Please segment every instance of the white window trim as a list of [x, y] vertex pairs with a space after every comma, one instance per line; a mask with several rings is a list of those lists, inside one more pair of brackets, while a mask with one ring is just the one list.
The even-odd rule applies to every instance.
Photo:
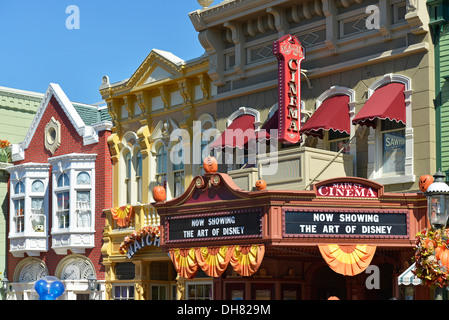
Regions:
[[[52, 227], [51, 231], [52, 239], [52, 249], [58, 254], [66, 254], [69, 249], [74, 253], [84, 253], [86, 248], [94, 248], [95, 222], [95, 164], [96, 154], [83, 154], [73, 153], [47, 159], [52, 166], [52, 181], [53, 185], [52, 196]], [[85, 191], [90, 190], [91, 216], [90, 227], [77, 227], [77, 221], [76, 203], [77, 195], [77, 191]], [[57, 208], [57, 193], [64, 191], [69, 190], [69, 214], [70, 224], [68, 228], [60, 229], [56, 214]], [[90, 185], [77, 185], [77, 177], [80, 172], [87, 172], [90, 176]], [[57, 187], [57, 181], [59, 176], [65, 172], [69, 178], [69, 187]], [[76, 242], [78, 237], [85, 238], [81, 244]]]
[[[49, 217], [50, 213], [45, 208], [49, 207], [48, 187], [49, 181], [49, 164], [37, 163], [27, 163], [19, 165], [8, 167], [7, 169], [10, 174], [11, 196], [9, 202], [10, 206], [9, 213], [10, 228], [8, 234], [10, 241], [10, 252], [16, 257], [23, 257], [24, 253], [30, 256], [39, 256], [40, 253], [48, 251]], [[44, 198], [44, 210], [45, 220], [44, 232], [37, 232], [33, 230], [31, 219], [31, 202], [33, 197]], [[14, 200], [24, 199], [24, 232], [16, 233], [15, 224], [13, 220], [15, 217], [15, 211]], [[36, 193], [31, 191], [32, 183], [37, 180], [43, 181], [44, 187], [44, 192]], [[19, 182], [23, 182], [25, 191], [17, 196], [14, 191], [15, 185]]]
[[385, 75], [369, 86], [367, 99], [368, 97], [368, 100], [377, 89], [387, 84], [395, 82], [401, 83], [405, 85], [405, 90], [404, 90], [406, 114], [405, 139], [405, 148], [406, 152], [405, 159], [405, 170], [404, 174], [389, 176], [383, 176], [382, 171], [382, 142], [380, 120], [376, 120], [379, 122], [375, 129], [371, 127], [368, 129], [370, 130], [368, 138], [368, 158], [367, 175], [369, 179], [384, 185], [389, 185], [403, 183], [415, 182], [413, 157], [414, 151], [414, 145], [412, 121], [412, 92], [411, 79], [402, 75], [389, 73]]
[[[139, 142], [138, 143], [139, 139], [136, 133], [131, 131], [129, 131], [124, 134], [120, 144], [121, 145], [119, 167], [119, 204], [122, 205], [127, 204], [134, 205], [138, 204], [138, 199], [137, 195], [138, 189], [136, 177], [137, 177], [136, 168], [137, 154], [141, 149]], [[127, 181], [127, 167], [126, 158], [129, 153], [131, 160], [131, 164], [129, 181], [130, 195], [130, 201], [127, 201], [127, 194], [128, 190]], [[144, 189], [142, 184], [142, 189], [141, 200], [143, 197], [143, 191]], [[130, 141], [134, 140], [134, 144], [130, 145]]]

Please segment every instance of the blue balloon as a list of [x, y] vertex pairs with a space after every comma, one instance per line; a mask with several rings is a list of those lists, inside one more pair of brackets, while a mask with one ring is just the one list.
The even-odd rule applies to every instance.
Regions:
[[48, 285], [47, 281], [41, 279], [36, 282], [34, 288], [35, 290], [40, 296], [46, 294], [48, 291]]
[[64, 293], [65, 290], [64, 285], [61, 281], [56, 281], [52, 283], [51, 283], [49, 292], [50, 292], [51, 296], [52, 295], [56, 298], [60, 296]]
[[36, 292], [39, 296], [39, 300], [54, 300], [63, 294], [65, 290], [65, 286], [57, 277], [47, 276], [35, 282], [34, 288]]

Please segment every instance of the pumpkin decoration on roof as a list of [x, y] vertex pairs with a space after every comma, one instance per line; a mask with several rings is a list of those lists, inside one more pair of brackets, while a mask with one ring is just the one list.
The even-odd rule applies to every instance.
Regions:
[[266, 189], [267, 185], [265, 181], [262, 179], [260, 179], [256, 181], [255, 186], [257, 190], [262, 190]]
[[166, 191], [164, 187], [162, 186], [157, 186], [153, 188], [153, 197], [156, 202], [165, 201], [166, 199]]
[[434, 182], [434, 180], [433, 176], [429, 175], [422, 175], [419, 179], [419, 187], [422, 192], [426, 192], [428, 187]]
[[217, 172], [218, 168], [218, 163], [216, 158], [211, 156], [204, 158], [203, 163], [203, 167], [205, 172], [208, 173], [213, 173]]

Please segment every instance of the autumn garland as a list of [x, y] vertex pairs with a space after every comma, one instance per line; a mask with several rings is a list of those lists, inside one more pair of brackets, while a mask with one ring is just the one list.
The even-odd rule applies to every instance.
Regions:
[[437, 286], [442, 287], [449, 287], [448, 268], [442, 264], [442, 262], [439, 258], [439, 250], [447, 250], [449, 235], [449, 229], [440, 230], [442, 229], [433, 230], [435, 229], [424, 229], [415, 236], [417, 237], [416, 244], [416, 249], [414, 258], [415, 262], [415, 270], [412, 271], [418, 278], [422, 280], [423, 284], [433, 288]]
[[153, 227], [151, 226], [147, 226], [137, 231], [134, 231], [130, 236], [126, 236], [124, 240], [121, 244], [119, 249], [119, 253], [124, 255], [125, 254], [126, 254], [131, 244], [133, 244], [136, 240], [139, 241], [144, 237], [150, 235], [154, 237], [160, 237], [160, 226]]
[[11, 162], [11, 155], [10, 142], [7, 140], [0, 140], [0, 162]]

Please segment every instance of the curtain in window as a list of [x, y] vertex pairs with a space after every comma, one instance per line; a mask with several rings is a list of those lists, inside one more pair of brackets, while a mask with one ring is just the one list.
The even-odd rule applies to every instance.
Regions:
[[91, 215], [91, 210], [90, 191], [78, 191], [77, 194], [76, 202], [77, 216], [77, 226], [80, 227], [90, 227]]

